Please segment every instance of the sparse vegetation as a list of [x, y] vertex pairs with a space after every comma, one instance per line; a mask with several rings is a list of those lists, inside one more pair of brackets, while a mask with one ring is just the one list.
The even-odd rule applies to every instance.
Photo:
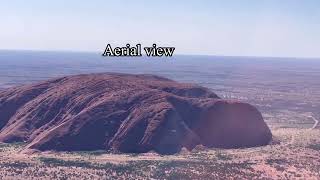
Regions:
[[[169, 156], [158, 155], [153, 153], [141, 154], [111, 154], [104, 151], [84, 152], [66, 152], [37, 154], [30, 156], [19, 153], [23, 145], [0, 144], [0, 149], [5, 150], [0, 152], [0, 178], [5, 179], [8, 177], [23, 178], [27, 177], [33, 179], [43, 178], [52, 179], [66, 179], [70, 178], [87, 179], [187, 179], [227, 179], [231, 177], [235, 178], [244, 179], [272, 178], [275, 179], [292, 179], [296, 178], [305, 179], [311, 179], [319, 176], [320, 164], [320, 157], [318, 152], [319, 144], [320, 130], [316, 129], [311, 131], [307, 131], [302, 129], [278, 128], [273, 132], [280, 142], [269, 146], [246, 149], [222, 150], [224, 149], [209, 149], [197, 150]], [[295, 146], [289, 144], [294, 142]]]
[[72, 154], [76, 154], [93, 156], [97, 156], [102, 155], [108, 153], [108, 151], [102, 150], [97, 150], [95, 151], [78, 151], [70, 153]]
[[268, 159], [266, 160], [266, 164], [271, 165], [276, 164], [283, 165], [288, 164], [288, 161], [287, 160], [282, 158], [283, 159]]
[[221, 151], [217, 151], [216, 156], [218, 160], [227, 161], [228, 160], [232, 160], [232, 158], [226, 154], [222, 153]]
[[29, 167], [30, 164], [23, 162], [19, 161], [16, 161], [12, 162], [1, 162], [0, 164], [0, 168], [9, 168], [7, 167], [18, 169], [23, 169]]
[[320, 151], [320, 144], [311, 144], [307, 147], [314, 150]]
[[51, 166], [55, 166], [72, 167], [78, 167], [91, 168], [91, 164], [90, 162], [82, 161], [66, 160], [64, 160], [56, 158], [44, 157], [40, 157], [39, 160], [46, 165]]

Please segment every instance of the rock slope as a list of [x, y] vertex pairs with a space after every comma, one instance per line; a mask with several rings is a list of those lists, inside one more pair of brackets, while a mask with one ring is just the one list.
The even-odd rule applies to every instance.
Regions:
[[153, 150], [161, 154], [172, 154], [180, 151], [183, 146], [190, 150], [197, 145], [202, 145], [207, 147], [234, 148], [259, 146], [268, 144], [273, 136], [258, 110], [249, 104], [239, 102], [223, 100], [208, 89], [195, 85], [178, 83], [168, 79], [151, 75], [135, 75], [108, 73], [97, 74], [79, 75], [59, 78], [36, 84], [21, 86], [0, 91], [0, 142], [27, 142], [26, 151], [38, 150], [43, 151], [49, 150], [64, 151], [85, 151], [102, 149], [106, 150], [129, 153], [141, 153]]

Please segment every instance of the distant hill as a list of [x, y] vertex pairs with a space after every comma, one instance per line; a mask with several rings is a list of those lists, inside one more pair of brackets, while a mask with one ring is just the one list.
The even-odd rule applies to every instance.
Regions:
[[268, 144], [272, 137], [271, 133], [258, 110], [254, 107], [245, 103], [223, 100], [214, 93], [205, 88], [195, 85], [179, 83], [165, 78], [151, 75], [137, 75], [103, 73], [94, 74], [70, 76], [30, 85], [21, 86], [0, 91], [0, 141], [9, 143], [14, 142], [27, 142], [26, 152], [37, 150], [78, 151], [103, 149], [113, 151], [129, 153], [141, 153], [153, 150], [161, 154], [172, 154], [180, 151], [183, 146], [190, 150], [200, 144], [207, 147], [234, 148], [259, 146]]

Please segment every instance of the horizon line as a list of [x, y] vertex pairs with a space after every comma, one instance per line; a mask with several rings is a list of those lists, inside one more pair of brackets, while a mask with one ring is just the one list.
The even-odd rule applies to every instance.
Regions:
[[[167, 57], [169, 58], [173, 58], [175, 56], [197, 56], [216, 57], [227, 57], [234, 58], [238, 57], [243, 58], [267, 58], [276, 59], [274, 58], [281, 59], [305, 59], [316, 60], [320, 60], [320, 57], [307, 57], [283, 56], [269, 56], [265, 55], [261, 56], [255, 55], [231, 55], [211, 54], [176, 54], [171, 57]], [[0, 53], [2, 51], [7, 51], [16, 52], [20, 51], [29, 52], [33, 52], [52, 53], [54, 52], [59, 53], [83, 53], [90, 54], [97, 53], [102, 54], [102, 53], [98, 51], [74, 50], [55, 50], [35, 49], [0, 49]]]

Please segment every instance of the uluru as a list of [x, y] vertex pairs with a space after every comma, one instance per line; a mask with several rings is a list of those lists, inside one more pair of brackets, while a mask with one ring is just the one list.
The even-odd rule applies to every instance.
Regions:
[[236, 101], [222, 99], [208, 89], [197, 85], [181, 83], [162, 77], [151, 75], [136, 75], [112, 73], [100, 73], [69, 76], [49, 80], [44, 82], [5, 89], [0, 91], [0, 142], [10, 143], [15, 142], [26, 142], [25, 151], [80, 151], [103, 150], [126, 153], [142, 153], [152, 151], [162, 154], [173, 154], [178, 152], [184, 147], [191, 150], [199, 144], [209, 148], [241, 148], [267, 145], [272, 140], [272, 135], [260, 112], [252, 105]]

